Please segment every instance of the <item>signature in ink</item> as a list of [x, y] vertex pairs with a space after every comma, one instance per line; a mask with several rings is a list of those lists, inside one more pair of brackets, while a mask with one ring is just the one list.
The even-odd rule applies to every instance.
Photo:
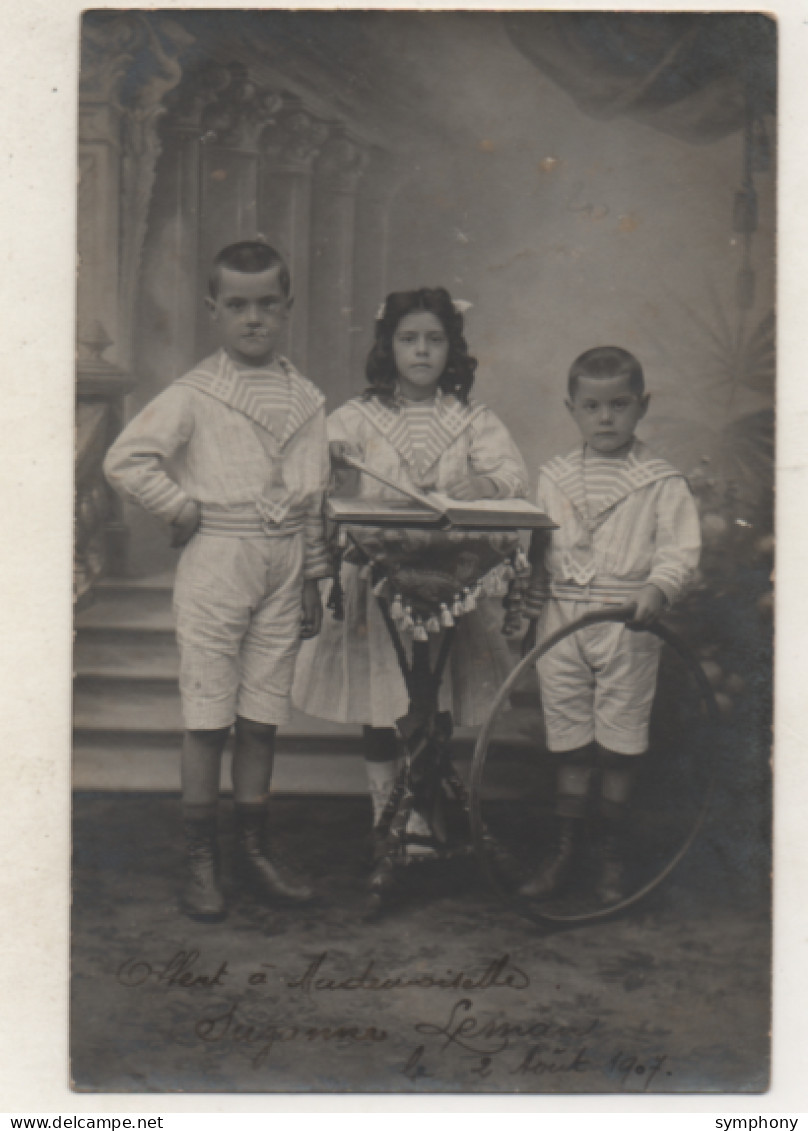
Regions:
[[206, 1044], [221, 1044], [225, 1042], [254, 1051], [251, 1060], [253, 1067], [258, 1068], [267, 1061], [275, 1045], [279, 1043], [300, 1042], [322, 1042], [375, 1043], [387, 1040], [387, 1031], [373, 1026], [366, 1027], [345, 1025], [327, 1026], [302, 1026], [279, 1022], [242, 1018], [238, 1012], [238, 1006], [235, 1002], [223, 1012], [199, 1019], [194, 1026], [195, 1035]]
[[440, 1047], [442, 1051], [454, 1045], [481, 1056], [496, 1056], [512, 1046], [513, 1041], [532, 1041], [549, 1040], [560, 1044], [582, 1040], [594, 1031], [600, 1021], [594, 1019], [581, 1026], [562, 1025], [552, 1020], [529, 1020], [514, 1022], [507, 1020], [482, 1021], [474, 1012], [474, 1002], [469, 998], [462, 998], [453, 1005], [447, 1019], [441, 1024], [422, 1021], [414, 1026], [419, 1035], [443, 1038]]

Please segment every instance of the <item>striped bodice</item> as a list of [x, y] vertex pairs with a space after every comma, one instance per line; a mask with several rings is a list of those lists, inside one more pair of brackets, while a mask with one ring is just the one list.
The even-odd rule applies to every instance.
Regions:
[[586, 447], [582, 464], [582, 470], [588, 517], [595, 515], [601, 512], [608, 502], [620, 488], [624, 473], [624, 460], [600, 455]]
[[267, 369], [239, 370], [238, 381], [243, 387], [245, 397], [266, 420], [269, 425], [269, 429], [278, 440], [283, 436], [287, 421], [291, 404], [291, 383], [288, 374]]
[[422, 465], [425, 461], [426, 453], [430, 451], [435, 440], [440, 440], [435, 435], [435, 427], [436, 419], [434, 398], [419, 402], [401, 399], [401, 416], [409, 434], [409, 438], [417, 463]]

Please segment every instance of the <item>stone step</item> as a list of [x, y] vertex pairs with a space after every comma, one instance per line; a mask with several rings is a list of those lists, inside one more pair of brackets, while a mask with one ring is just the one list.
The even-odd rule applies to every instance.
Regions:
[[95, 586], [94, 592], [141, 591], [161, 590], [170, 593], [173, 588], [175, 577], [175, 571], [171, 570], [145, 576], [109, 577], [102, 578]]
[[179, 697], [176, 686], [166, 681], [145, 680], [133, 685], [119, 685], [112, 680], [77, 679], [74, 688], [73, 711], [74, 731], [79, 734], [83, 732], [131, 732], [135, 734], [179, 734], [182, 729]]
[[135, 586], [121, 584], [98, 586], [93, 593], [94, 601], [76, 617], [76, 631], [80, 634], [87, 630], [99, 630], [109, 631], [113, 629], [166, 632], [173, 632], [173, 623], [171, 607], [171, 589], [151, 586]]
[[[180, 792], [180, 736], [86, 735], [76, 741], [73, 752], [72, 773], [73, 789], [81, 791], [154, 792]], [[363, 796], [367, 794], [367, 778], [358, 742], [341, 740], [326, 744], [310, 739], [296, 739], [281, 732], [278, 738], [272, 781], [272, 794], [339, 795]], [[524, 779], [518, 764], [503, 758], [487, 768], [483, 796], [485, 802], [521, 797]], [[453, 744], [452, 761], [462, 780], [469, 785], [473, 744], [463, 740]], [[231, 789], [231, 751], [229, 743], [222, 760], [221, 790], [226, 795]], [[552, 786], [552, 763], [548, 762], [545, 768], [548, 797]]]
[[173, 631], [149, 631], [115, 628], [78, 631], [74, 648], [73, 671], [79, 680], [169, 680], [176, 683], [179, 669], [179, 656]]
[[[179, 736], [85, 735], [74, 743], [72, 771], [73, 788], [77, 790], [139, 792], [178, 792], [180, 788]], [[272, 793], [339, 795], [365, 795], [367, 787], [363, 761], [356, 739], [349, 745], [345, 742], [324, 749], [311, 742], [306, 744], [279, 736], [272, 780]], [[230, 790], [230, 749], [223, 756], [222, 791]]]
[[[74, 728], [76, 732], [180, 735], [183, 727], [178, 690], [175, 681], [146, 677], [131, 682], [90, 676], [76, 679], [73, 707]], [[356, 738], [361, 732], [361, 728], [352, 724], [342, 724], [314, 718], [294, 710], [291, 721], [283, 728], [286, 735], [341, 737]]]
[[[132, 680], [91, 676], [79, 677], [75, 682], [73, 709], [75, 730], [79, 731], [102, 732], [131, 732], [137, 734], [179, 734], [183, 728], [178, 690], [174, 680], [145, 676]], [[498, 740], [521, 745], [534, 739], [539, 718], [531, 707], [519, 707], [504, 713], [498, 720], [495, 733]], [[309, 716], [293, 709], [292, 718], [283, 730], [290, 735], [313, 736], [354, 737], [362, 733], [359, 724], [333, 722]], [[455, 734], [458, 739], [472, 740], [476, 732], [468, 728], [456, 728]]]

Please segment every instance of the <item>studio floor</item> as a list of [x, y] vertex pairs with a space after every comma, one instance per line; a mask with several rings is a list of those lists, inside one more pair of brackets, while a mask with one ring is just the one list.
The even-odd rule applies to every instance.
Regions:
[[[556, 1093], [756, 1092], [767, 1088], [770, 958], [768, 870], [760, 854], [734, 853], [710, 824], [673, 876], [632, 910], [581, 926], [549, 926], [530, 921], [487, 891], [471, 858], [406, 869], [397, 904], [377, 919], [367, 919], [365, 894], [368, 805], [363, 798], [277, 798], [273, 806], [275, 842], [316, 884], [319, 900], [306, 908], [265, 907], [227, 881], [232, 906], [225, 922], [208, 926], [187, 920], [176, 909], [181, 857], [178, 799], [172, 795], [80, 793], [75, 797], [72, 1028], [72, 1086], [90, 1092], [298, 1092], [302, 1091]], [[232, 844], [229, 804], [221, 807], [225, 864]]]

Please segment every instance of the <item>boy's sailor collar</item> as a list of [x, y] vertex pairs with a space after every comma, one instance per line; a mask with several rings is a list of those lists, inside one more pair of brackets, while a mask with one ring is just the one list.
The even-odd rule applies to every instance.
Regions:
[[586, 494], [584, 475], [585, 446], [582, 445], [566, 455], [556, 457], [543, 468], [543, 472], [570, 500], [584, 519], [591, 521], [602, 515], [631, 493], [662, 479], [682, 477], [682, 473], [665, 460], [654, 455], [643, 442], [635, 439], [629, 452], [623, 460], [615, 461], [614, 483], [611, 491], [600, 502], [597, 510], [590, 510]]
[[440, 389], [436, 389], [434, 400], [430, 403], [433, 410], [429, 428], [423, 447], [416, 452], [412, 444], [412, 439], [403, 408], [413, 402], [407, 401], [396, 391], [391, 403], [384, 403], [378, 397], [358, 398], [353, 402], [366, 418], [396, 450], [419, 477], [423, 477], [452, 443], [485, 411], [485, 406], [471, 400], [465, 405], [455, 395], [443, 393]]
[[300, 375], [286, 358], [278, 356], [268, 366], [243, 370], [234, 365], [223, 348], [201, 362], [194, 370], [177, 379], [175, 383], [190, 386], [216, 399], [240, 412], [272, 434], [272, 416], [248, 381], [239, 379], [244, 375], [264, 374], [268, 376], [285, 377], [289, 388], [289, 408], [281, 435], [275, 438], [282, 447], [324, 404], [324, 395], [309, 381]]

